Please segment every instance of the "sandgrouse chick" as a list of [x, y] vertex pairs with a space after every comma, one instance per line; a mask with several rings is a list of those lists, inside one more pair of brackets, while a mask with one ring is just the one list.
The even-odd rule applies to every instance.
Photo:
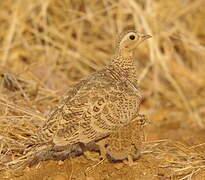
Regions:
[[128, 124], [120, 128], [116, 132], [112, 133], [109, 137], [103, 140], [104, 146], [104, 152], [108, 157], [109, 160], [114, 161], [124, 160], [128, 160], [128, 164], [131, 165], [133, 164], [133, 160], [137, 159], [140, 155], [140, 154], [142, 143], [145, 140], [144, 129], [147, 123], [147, 120], [144, 115], [138, 116], [135, 120]]
[[122, 33], [119, 37], [115, 55], [110, 64], [77, 83], [68, 90], [60, 104], [50, 115], [50, 116], [39, 131], [38, 138], [39, 143], [46, 144], [52, 143], [55, 147], [70, 146], [80, 143], [85, 145], [89, 143], [95, 142], [107, 136], [116, 131], [120, 128], [128, 124], [138, 116], [139, 116], [139, 108], [142, 100], [142, 96], [136, 84], [136, 76], [135, 74], [137, 70], [134, 65], [134, 59], [133, 54], [136, 47], [146, 39], [152, 37], [133, 30]]

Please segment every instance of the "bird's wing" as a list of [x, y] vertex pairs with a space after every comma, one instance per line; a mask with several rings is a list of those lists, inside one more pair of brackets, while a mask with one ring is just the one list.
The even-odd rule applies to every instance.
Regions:
[[[101, 102], [103, 96], [105, 96], [104, 89], [110, 86], [110, 81], [107, 75], [102, 71], [93, 74], [86, 79], [81, 81], [72, 87], [65, 95], [62, 101], [57, 108], [53, 111], [48, 119], [41, 129], [40, 133], [42, 138], [45, 141], [53, 140], [55, 144], [63, 145], [72, 144], [83, 141], [81, 136], [89, 137], [93, 133], [90, 127], [90, 122], [93, 116], [95, 116], [95, 112], [99, 111], [94, 104], [105, 103], [107, 102]], [[94, 134], [91, 138], [95, 138]], [[97, 109], [92, 109], [95, 107]]]
[[47, 119], [43, 124], [39, 130], [38, 134], [38, 138], [42, 141], [44, 142], [49, 141], [53, 138], [54, 135], [57, 130], [57, 129], [59, 122], [58, 122], [60, 117], [63, 110], [64, 105], [68, 102], [75, 98], [76, 95], [81, 88], [87, 83], [88, 79], [84, 79], [79, 82], [75, 84], [70, 86], [66, 93], [64, 94], [62, 100], [61, 98], [58, 105], [54, 107], [50, 113], [48, 118]]

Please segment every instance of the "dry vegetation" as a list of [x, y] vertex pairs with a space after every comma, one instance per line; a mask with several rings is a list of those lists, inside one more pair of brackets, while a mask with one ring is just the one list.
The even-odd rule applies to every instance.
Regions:
[[[65, 91], [67, 87], [81, 78], [102, 67], [110, 60], [113, 54], [116, 34], [125, 29], [133, 28], [150, 34], [154, 37], [149, 40], [136, 51], [136, 65], [139, 69], [139, 81], [145, 95], [143, 110], [149, 117], [152, 123], [147, 130], [147, 140], [144, 147], [145, 153], [133, 167], [129, 168], [121, 163], [113, 165], [105, 162], [93, 167], [93, 171], [88, 179], [183, 179], [205, 179], [205, 134], [204, 130], [205, 124], [205, 33], [204, 29], [205, 19], [205, 0], [174, 0], [170, 1], [160, 0], [91, 0], [14, 0], [1, 0], [0, 5], [0, 139], [0, 159], [1, 165], [22, 156], [21, 152], [24, 148], [22, 141], [34, 133], [39, 125], [44, 121], [51, 108], [57, 103], [59, 98]], [[79, 167], [83, 171], [88, 167], [92, 166], [93, 162], [80, 157], [71, 161], [67, 160], [61, 164], [54, 162], [43, 162], [40, 167], [28, 169], [21, 175], [15, 175], [16, 179], [83, 179], [83, 175], [79, 171]], [[15, 176], [8, 172], [2, 172], [0, 179], [12, 179]]]

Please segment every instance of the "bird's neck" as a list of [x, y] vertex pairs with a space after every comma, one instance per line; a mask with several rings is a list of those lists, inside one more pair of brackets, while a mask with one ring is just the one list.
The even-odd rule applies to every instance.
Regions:
[[134, 61], [133, 52], [123, 51], [118, 51], [118, 52], [113, 59], [111, 63], [111, 64], [114, 68], [117, 71], [121, 74], [122, 74], [132, 81], [132, 79], [135, 79], [136, 78], [135, 74], [136, 76], [136, 68], [134, 64]]

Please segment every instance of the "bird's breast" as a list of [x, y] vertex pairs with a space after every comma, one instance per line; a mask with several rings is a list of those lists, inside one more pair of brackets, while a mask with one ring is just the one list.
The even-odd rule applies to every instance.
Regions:
[[93, 102], [90, 107], [90, 109], [92, 116], [91, 125], [96, 131], [101, 132], [110, 132], [128, 123], [135, 117], [139, 110], [139, 106], [141, 102], [141, 96], [140, 92], [136, 91], [137, 89], [134, 87], [125, 82], [118, 82], [113, 86], [109, 86], [109, 88], [104, 88], [104, 93], [97, 97]]

